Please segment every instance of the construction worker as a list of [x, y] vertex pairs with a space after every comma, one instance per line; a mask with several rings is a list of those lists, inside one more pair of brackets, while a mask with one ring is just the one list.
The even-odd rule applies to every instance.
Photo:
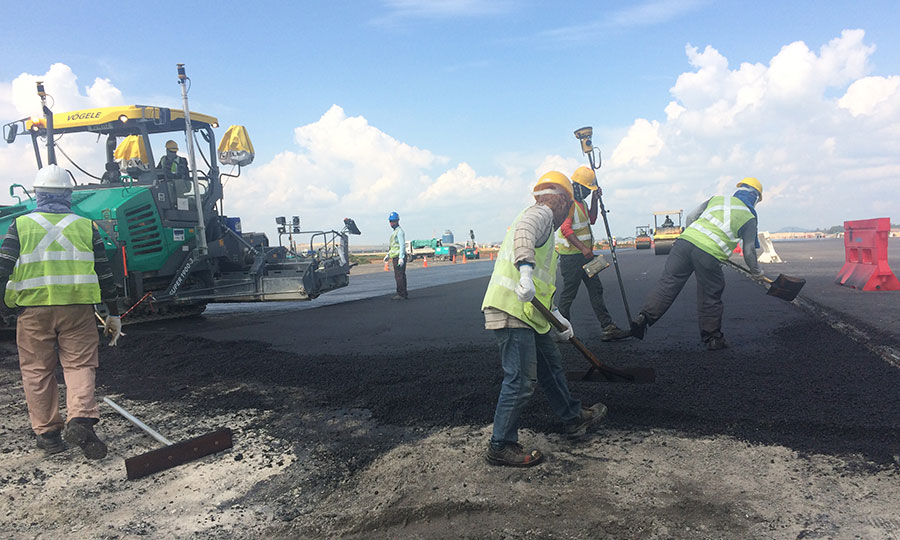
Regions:
[[[121, 334], [121, 323], [116, 302], [116, 287], [103, 243], [96, 227], [90, 220], [71, 213], [72, 182], [68, 173], [56, 165], [47, 165], [36, 174], [34, 185], [37, 206], [34, 211], [19, 217], [10, 225], [0, 248], [0, 283], [5, 284], [4, 300], [7, 307], [17, 310], [17, 346], [28, 412], [38, 447], [50, 454], [65, 450], [62, 438], [80, 448], [89, 459], [102, 459], [107, 453], [106, 445], [97, 437], [93, 427], [100, 419], [95, 393], [95, 371], [98, 365], [98, 337], [94, 306], [104, 300], [109, 311], [105, 324], [113, 346]], [[58, 390], [55, 373], [57, 363], [61, 363], [66, 384], [67, 421], [64, 426], [58, 407]]]
[[[572, 184], [564, 174], [552, 170], [541, 177], [533, 189], [536, 204], [523, 210], [509, 228], [498, 254], [482, 306], [486, 329], [494, 331], [498, 342], [504, 376], [494, 416], [493, 431], [486, 457], [490, 464], [523, 467], [535, 465], [543, 461], [544, 455], [536, 449], [526, 451], [518, 442], [519, 419], [537, 384], [543, 389], [554, 413], [564, 421], [566, 435], [573, 439], [580, 437], [606, 414], [606, 406], [600, 403], [586, 409], [570, 394], [563, 369], [560, 351], [550, 334], [551, 325], [530, 302], [535, 298], [549, 308], [555, 289], [556, 261], [554, 232], [566, 218], [573, 202]], [[567, 329], [559, 335], [565, 340], [574, 335], [570, 322], [554, 308], [553, 313]]]
[[119, 162], [114, 161], [106, 163], [105, 167], [105, 171], [101, 178], [101, 183], [104, 184], [117, 183], [121, 181], [121, 172]]
[[668, 215], [666, 215], [664, 220], [662, 224], [662, 227], [667, 228], [674, 227], [674, 222], [672, 221]]
[[[594, 240], [591, 227], [596, 221], [598, 213], [598, 199], [602, 193], [598, 186], [594, 171], [582, 165], [572, 175], [573, 184], [574, 204], [568, 216], [559, 228], [556, 249], [559, 254], [559, 263], [563, 284], [559, 297], [559, 309], [564, 318], [569, 319], [571, 305], [575, 298], [581, 283], [585, 283], [593, 310], [603, 330], [602, 341], [622, 339], [631, 336], [628, 332], [621, 329], [614, 323], [605, 305], [603, 297], [603, 286], [598, 274], [589, 279], [582, 266], [594, 258], [593, 248]], [[586, 208], [585, 199], [591, 193], [590, 209]]]
[[666, 261], [664, 271], [655, 289], [647, 298], [636, 320], [631, 322], [632, 335], [642, 340], [646, 327], [658, 321], [671, 305], [692, 273], [696, 273], [698, 292], [698, 313], [701, 338], [711, 351], [729, 347], [721, 330], [723, 310], [722, 296], [725, 282], [720, 262], [729, 259], [739, 240], [743, 240], [744, 261], [754, 279], [761, 280], [763, 276], [758, 264], [756, 250], [758, 221], [755, 207], [762, 199], [763, 187], [757, 178], [746, 177], [737, 184], [738, 190], [731, 196], [714, 196], [703, 203], [686, 216], [686, 228], [674, 243]]
[[384, 259], [385, 262], [391, 261], [393, 267], [396, 284], [396, 294], [391, 298], [394, 300], [404, 300], [408, 299], [406, 271], [406, 260], [407, 258], [405, 236], [404, 232], [399, 225], [399, 216], [397, 212], [391, 212], [389, 215], [389, 224], [393, 230], [389, 242], [389, 250]]
[[161, 170], [167, 179], [185, 179], [189, 177], [188, 164], [186, 158], [177, 155], [178, 147], [177, 143], [172, 140], [168, 140], [165, 144], [166, 154], [160, 160], [157, 168]]

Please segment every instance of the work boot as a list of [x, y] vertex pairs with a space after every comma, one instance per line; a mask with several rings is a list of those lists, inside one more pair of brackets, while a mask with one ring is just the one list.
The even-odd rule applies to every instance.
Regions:
[[604, 327], [603, 328], [603, 333], [601, 339], [601, 341], [605, 342], [623, 339], [631, 336], [631, 333], [625, 331], [621, 329], [613, 323], [611, 323]]
[[390, 299], [395, 300], [407, 300], [408, 298], [408, 297], [397, 294], [398, 295], [395, 295]]
[[90, 418], [72, 418], [67, 424], [63, 436], [66, 441], [81, 448], [84, 455], [89, 459], [101, 459], [107, 455], [107, 446], [98, 437], [94, 431], [93, 426], [99, 420]]
[[566, 437], [571, 440], [579, 439], [585, 435], [587, 431], [605, 417], [608, 411], [607, 407], [602, 403], [598, 402], [589, 408], [582, 406], [580, 417], [574, 421], [566, 425], [565, 430]]
[[61, 430], [54, 431], [42, 434], [36, 434], [36, 441], [37, 447], [45, 451], [46, 455], [55, 454], [63, 451], [66, 449], [61, 436]]
[[730, 347], [723, 336], [719, 336], [717, 337], [713, 337], [707, 340], [707, 350], [717, 350], [722, 349]]
[[490, 445], [485, 456], [486, 461], [493, 465], [498, 465], [514, 467], [530, 467], [541, 463], [545, 456], [537, 449], [526, 452], [522, 446], [518, 443], [507, 443], [499, 449], [495, 449], [493, 445]]
[[638, 317], [634, 320], [630, 322], [631, 331], [631, 335], [639, 340], [643, 339], [648, 322], [647, 318], [643, 313], [639, 313]]

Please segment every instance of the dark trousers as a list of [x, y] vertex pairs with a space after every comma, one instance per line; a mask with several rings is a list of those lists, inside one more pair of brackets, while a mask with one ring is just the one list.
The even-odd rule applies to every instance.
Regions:
[[398, 263], [398, 257], [392, 258], [392, 262], [396, 284], [396, 294], [404, 298], [408, 298], [406, 271], [406, 265], [400, 266]]
[[724, 275], [720, 263], [717, 259], [686, 240], [678, 239], [674, 244], [665, 264], [664, 271], [655, 289], [647, 298], [641, 310], [651, 324], [663, 316], [680, 292], [692, 273], [696, 273], [697, 287], [697, 302], [700, 334], [703, 341], [722, 336], [721, 327], [723, 312], [722, 296], [725, 284]]
[[560, 312], [566, 319], [570, 319], [570, 311], [571, 305], [577, 295], [580, 284], [584, 283], [587, 289], [591, 305], [601, 326], [605, 327], [614, 323], [605, 306], [603, 295], [603, 287], [598, 274], [589, 279], [582, 266], [589, 261], [582, 253], [566, 255], [559, 255], [559, 265], [563, 283], [558, 300], [558, 307]]

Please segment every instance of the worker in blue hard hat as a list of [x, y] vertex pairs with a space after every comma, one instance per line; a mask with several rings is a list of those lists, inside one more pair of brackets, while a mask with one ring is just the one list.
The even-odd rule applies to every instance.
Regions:
[[406, 271], [406, 260], [407, 258], [405, 236], [404, 232], [399, 225], [399, 214], [396, 212], [391, 212], [388, 217], [389, 223], [393, 230], [389, 242], [389, 250], [384, 259], [384, 262], [392, 261], [396, 284], [396, 294], [391, 298], [394, 300], [404, 300], [408, 299]]

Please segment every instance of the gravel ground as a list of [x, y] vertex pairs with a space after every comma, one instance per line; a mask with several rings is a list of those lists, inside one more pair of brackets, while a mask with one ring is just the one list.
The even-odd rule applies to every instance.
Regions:
[[[728, 272], [726, 327], [733, 348], [710, 353], [697, 345], [693, 295], [687, 291], [644, 340], [601, 345], [583, 290], [574, 307], [573, 323], [589, 347], [611, 364], [655, 366], [658, 380], [654, 385], [572, 383], [573, 393], [589, 404], [600, 399], [611, 407], [607, 421], [580, 443], [567, 442], [539, 391], [525, 412], [520, 439], [550, 455], [545, 465], [523, 471], [492, 467], [482, 460], [501, 376], [491, 336], [473, 325], [455, 324], [483, 294], [486, 278], [424, 290], [400, 307], [382, 297], [298, 312], [290, 319], [217, 319], [231, 334], [210, 339], [207, 320], [173, 321], [131, 330], [118, 349], [102, 347], [98, 394], [109, 396], [176, 442], [226, 426], [234, 429], [235, 448], [137, 481], [126, 481], [123, 460], [160, 445], [106, 408], [98, 431], [112, 449], [106, 459], [90, 463], [75, 449], [48, 458], [35, 448], [27, 420], [13, 341], [7, 335], [0, 352], [0, 536], [12, 538], [695, 538], [900, 538], [900, 447], [900, 371], [808, 311], [768, 297], [742, 276]], [[638, 298], [654, 280], [664, 257], [620, 258], [630, 268], [629, 293]], [[400, 331], [380, 327], [389, 314], [392, 325], [430, 336], [420, 344], [391, 348]], [[275, 338], [276, 331], [295, 333], [315, 327], [306, 345]], [[584, 369], [585, 361], [569, 346], [562, 353], [570, 369]], [[276, 326], [272, 337], [253, 324]], [[367, 339], [369, 333], [387, 334], [380, 342]], [[436, 316], [432, 298], [444, 299]]]

